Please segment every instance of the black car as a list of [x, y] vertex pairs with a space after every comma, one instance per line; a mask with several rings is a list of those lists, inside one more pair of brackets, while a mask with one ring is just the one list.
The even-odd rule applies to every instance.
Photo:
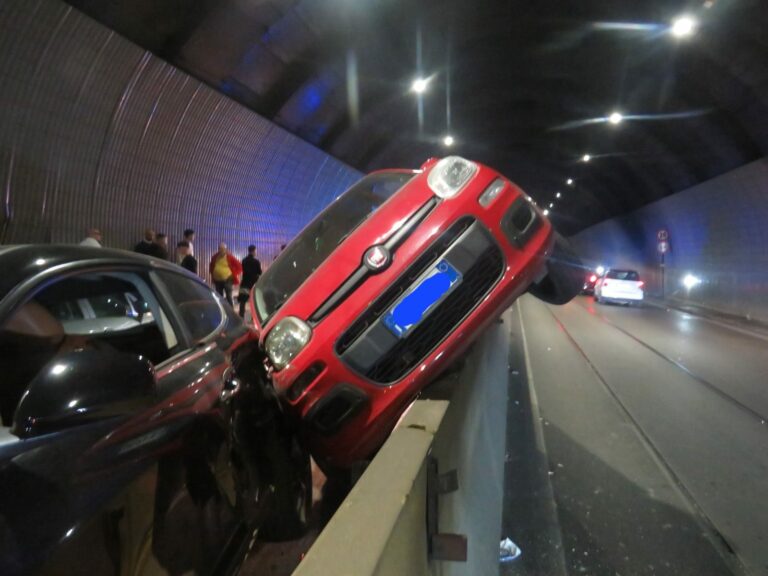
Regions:
[[310, 501], [309, 461], [286, 426], [267, 381], [256, 335], [200, 280], [175, 265], [120, 251], [83, 247], [41, 246], [0, 247], [0, 574], [207, 574], [236, 572], [258, 528], [277, 539], [302, 529]]

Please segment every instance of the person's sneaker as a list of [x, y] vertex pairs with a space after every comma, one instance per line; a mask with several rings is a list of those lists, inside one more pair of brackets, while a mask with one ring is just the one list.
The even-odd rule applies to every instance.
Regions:
[[520, 548], [509, 538], [506, 538], [500, 542], [500, 562], [509, 562], [515, 560], [520, 557], [522, 552]]

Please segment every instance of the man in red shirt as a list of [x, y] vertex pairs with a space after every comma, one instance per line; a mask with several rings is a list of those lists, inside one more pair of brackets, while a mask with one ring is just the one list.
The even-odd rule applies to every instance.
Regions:
[[218, 293], [228, 301], [231, 306], [233, 305], [232, 293], [234, 284], [239, 284], [239, 280], [242, 269], [240, 262], [228, 251], [226, 243], [220, 243], [218, 252], [214, 254], [210, 262], [209, 269], [217, 294]]

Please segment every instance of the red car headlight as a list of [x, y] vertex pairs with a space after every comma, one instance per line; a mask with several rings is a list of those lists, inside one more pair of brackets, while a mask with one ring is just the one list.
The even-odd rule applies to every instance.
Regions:
[[475, 163], [457, 156], [450, 156], [441, 160], [433, 167], [428, 176], [427, 181], [429, 187], [437, 197], [448, 199], [457, 195], [478, 171], [478, 167]]
[[281, 320], [268, 334], [265, 343], [265, 348], [271, 362], [276, 370], [281, 370], [304, 348], [311, 338], [311, 328], [304, 322], [298, 318], [290, 316]]

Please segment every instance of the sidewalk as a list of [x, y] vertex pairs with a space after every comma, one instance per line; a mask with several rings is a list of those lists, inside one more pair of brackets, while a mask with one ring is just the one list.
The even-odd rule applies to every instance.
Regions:
[[730, 328], [755, 335], [755, 336], [768, 339], [768, 322], [762, 321], [724, 312], [704, 306], [672, 299], [664, 299], [652, 296], [646, 295], [644, 301], [645, 304], [658, 308], [670, 310], [675, 310], [703, 318], [714, 323]]

